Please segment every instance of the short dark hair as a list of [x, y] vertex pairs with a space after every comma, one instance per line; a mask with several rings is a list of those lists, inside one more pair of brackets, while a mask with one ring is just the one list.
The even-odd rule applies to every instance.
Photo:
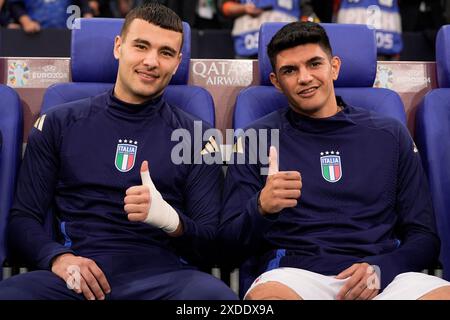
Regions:
[[327, 35], [323, 27], [316, 23], [310, 22], [292, 22], [281, 28], [274, 36], [271, 40], [267, 48], [267, 52], [274, 72], [276, 72], [275, 68], [276, 58], [277, 54], [281, 51], [295, 47], [299, 45], [313, 44], [317, 44], [332, 58], [332, 49]]
[[156, 2], [152, 2], [139, 6], [133, 9], [126, 15], [124, 23], [121, 30], [121, 36], [124, 38], [132, 21], [136, 19], [141, 19], [164, 29], [170, 30], [181, 33], [183, 38], [183, 26], [182, 21], [178, 15], [173, 11], [165, 6], [160, 4]]

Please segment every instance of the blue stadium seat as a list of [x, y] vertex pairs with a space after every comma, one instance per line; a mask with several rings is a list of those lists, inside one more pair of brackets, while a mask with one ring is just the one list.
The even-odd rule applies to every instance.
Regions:
[[[397, 119], [406, 126], [406, 116], [403, 103], [399, 95], [392, 90], [381, 88], [372, 88], [376, 76], [377, 66], [377, 52], [375, 32], [364, 25], [322, 24], [328, 34], [334, 55], [339, 56], [342, 62], [339, 78], [334, 82], [336, 94], [342, 97], [345, 102], [351, 105], [365, 108]], [[251, 123], [267, 114], [288, 106], [287, 98], [273, 87], [269, 78], [272, 68], [266, 50], [271, 39], [275, 34], [285, 23], [266, 23], [261, 26], [259, 37], [259, 49], [258, 60], [260, 79], [260, 85], [251, 87], [241, 91], [237, 98], [233, 120], [233, 125], [235, 129], [248, 127]], [[250, 258], [240, 268], [240, 296], [242, 297], [255, 278], [254, 264]]]
[[[68, 102], [95, 95], [110, 89], [113, 85], [116, 79], [118, 64], [113, 55], [114, 36], [119, 35], [124, 19], [100, 18], [92, 19], [80, 19], [80, 28], [72, 30], [71, 57], [71, 67], [72, 83], [55, 84], [48, 88], [45, 94], [41, 108], [41, 112], [45, 112], [48, 108]], [[184, 41], [182, 51], [182, 61], [164, 94], [169, 104], [176, 106], [206, 122], [213, 126], [215, 125], [215, 114], [213, 101], [209, 92], [202, 88], [188, 85], [191, 50], [191, 37], [190, 28], [187, 23], [183, 23], [184, 33]]]
[[443, 276], [446, 280], [450, 280], [450, 24], [441, 28], [437, 36], [436, 45], [436, 55], [437, 72], [439, 89], [435, 89], [431, 91], [425, 96], [418, 109], [416, 115], [416, 125], [415, 136], [430, 186], [436, 218], [438, 232], [441, 240], [441, 251], [440, 258], [443, 269]]
[[[348, 104], [379, 112], [397, 119], [406, 125], [406, 117], [403, 104], [398, 94], [392, 90], [373, 87], [377, 69], [377, 52], [375, 36], [375, 32], [364, 25], [322, 24], [328, 34], [334, 54], [341, 58], [342, 64], [338, 80], [335, 81], [336, 94], [341, 96]], [[259, 49], [258, 60], [260, 80], [260, 85], [250, 87], [240, 92], [237, 98], [233, 119], [233, 128], [244, 128], [257, 119], [278, 109], [287, 107], [288, 103], [286, 97], [274, 88], [269, 79], [272, 68], [266, 50], [268, 44], [275, 33], [286, 23], [267, 23], [262, 25], [259, 35]]]
[[9, 211], [12, 203], [15, 186], [16, 176], [20, 162], [23, 129], [22, 108], [19, 97], [14, 90], [4, 85], [0, 85], [0, 95], [1, 99], [0, 116], [0, 281], [2, 278], [2, 267], [7, 256], [7, 250], [5, 233], [9, 215]]

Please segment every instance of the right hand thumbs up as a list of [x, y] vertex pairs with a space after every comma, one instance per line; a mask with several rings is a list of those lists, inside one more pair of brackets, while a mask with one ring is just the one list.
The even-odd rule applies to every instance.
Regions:
[[159, 191], [158, 191], [151, 178], [147, 161], [142, 161], [140, 172], [142, 185], [130, 187], [126, 192], [126, 196], [124, 200], [125, 204], [124, 208], [128, 215], [128, 220], [138, 222], [144, 222], [156, 227], [160, 228], [166, 232], [173, 235], [181, 235], [182, 231], [178, 214], [170, 204], [166, 202]]
[[295, 207], [297, 204], [297, 199], [301, 196], [302, 181], [300, 172], [296, 171], [279, 171], [278, 160], [278, 153], [275, 147], [271, 146], [269, 150], [269, 164], [268, 175], [265, 186], [261, 191], [258, 201], [258, 208], [261, 214], [266, 215], [280, 212], [283, 208]]

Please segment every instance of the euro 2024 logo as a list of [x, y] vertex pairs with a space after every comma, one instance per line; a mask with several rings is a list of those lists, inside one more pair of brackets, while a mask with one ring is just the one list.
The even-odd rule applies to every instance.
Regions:
[[377, 68], [377, 72], [376, 79], [374, 85], [374, 87], [392, 89], [394, 81], [393, 72], [391, 68], [387, 66], [378, 66]]
[[23, 61], [14, 61], [9, 64], [8, 69], [8, 82], [7, 80], [8, 85], [12, 86], [13, 87], [21, 87], [25, 86], [28, 82], [30, 78], [30, 70], [27, 64]]

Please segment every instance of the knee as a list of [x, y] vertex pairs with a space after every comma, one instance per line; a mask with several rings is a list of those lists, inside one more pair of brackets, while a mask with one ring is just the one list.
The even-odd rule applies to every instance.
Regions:
[[450, 285], [446, 286], [444, 286], [431, 291], [420, 298], [418, 299], [421, 300], [450, 300]]
[[0, 282], [0, 300], [34, 300], [35, 298], [30, 289], [22, 286], [19, 280], [21, 280], [19, 276], [15, 276], [8, 279], [4, 280]]
[[196, 300], [237, 300], [238, 298], [236, 294], [224, 283], [220, 280], [213, 277], [209, 279], [204, 279], [198, 282], [194, 286], [190, 286], [184, 290], [183, 295], [185, 298], [181, 299]]
[[279, 282], [274, 281], [270, 281], [265, 283], [260, 284], [251, 289], [246, 295], [244, 299], [247, 300], [302, 300], [301, 296], [297, 294], [294, 290], [287, 286]]
[[58, 277], [50, 271], [35, 271], [17, 275], [0, 282], [0, 300], [31, 300], [54, 299], [71, 299], [77, 296], [73, 291], [67, 289], [66, 285], [63, 280]]

